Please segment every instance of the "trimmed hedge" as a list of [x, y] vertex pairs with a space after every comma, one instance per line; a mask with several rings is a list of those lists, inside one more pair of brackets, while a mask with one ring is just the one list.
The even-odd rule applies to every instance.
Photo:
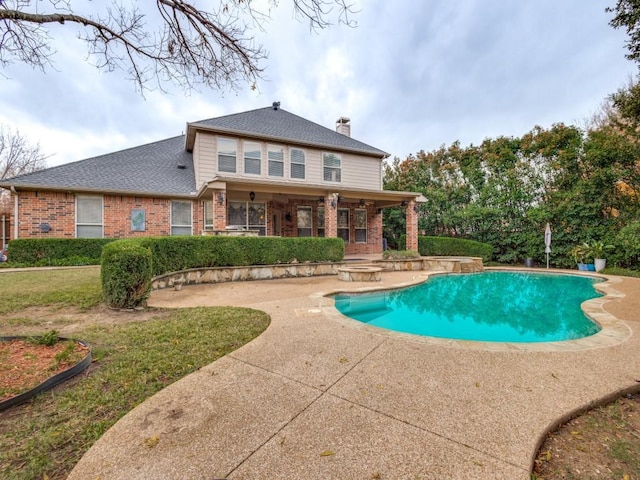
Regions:
[[[484, 263], [491, 261], [493, 250], [491, 245], [471, 240], [448, 237], [426, 236], [418, 236], [418, 247], [419, 253], [423, 256], [463, 256], [482, 257]], [[401, 245], [406, 245], [406, 237], [404, 234], [400, 239]]]
[[[120, 240], [104, 247], [102, 257], [102, 282], [105, 301], [111, 306], [117, 308], [129, 308], [143, 304], [150, 291], [150, 277], [192, 268], [235, 266], [268, 265], [298, 262], [338, 262], [344, 258], [344, 241], [339, 238], [290, 238], [268, 237], [190, 236], [177, 236], [173, 237], [149, 237]], [[148, 277], [140, 271], [137, 275], [132, 269], [138, 268], [147, 271], [147, 254], [150, 259], [149, 285], [143, 294], [139, 290]], [[134, 297], [137, 303], [131, 301]]]
[[150, 250], [128, 240], [121, 240], [105, 246], [102, 253], [101, 270], [101, 280], [104, 299], [108, 305], [114, 308], [133, 308], [143, 304], [148, 297], [151, 289], [152, 269], [152, 254]]
[[344, 256], [344, 243], [342, 239], [334, 238], [296, 238], [260, 237], [202, 236], [177, 236], [173, 237], [148, 237], [130, 240], [151, 251], [153, 259], [153, 274], [157, 275], [191, 268], [258, 265], [267, 265], [289, 263], [295, 260], [299, 262], [332, 262], [341, 261]]
[[8, 258], [11, 263], [47, 266], [52, 265], [73, 265], [100, 264], [103, 246], [115, 240], [110, 238], [84, 238], [72, 239], [49, 238], [45, 239], [18, 239], [8, 242]]

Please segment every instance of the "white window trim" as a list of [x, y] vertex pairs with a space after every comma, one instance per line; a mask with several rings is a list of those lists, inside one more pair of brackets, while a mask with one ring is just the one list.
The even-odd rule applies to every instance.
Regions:
[[[284, 146], [272, 144], [268, 144], [267, 146], [266, 163], [267, 161], [266, 174], [267, 176], [273, 178], [286, 178], [286, 150]], [[282, 151], [282, 176], [272, 175], [270, 173], [270, 162], [272, 161], [269, 157], [269, 151]]]
[[[322, 181], [325, 183], [335, 184], [339, 184], [343, 183], [343, 162], [342, 155], [337, 153], [329, 152], [322, 152]], [[339, 170], [340, 174], [340, 180], [325, 180], [325, 176], [324, 174], [325, 168], [330, 168]], [[329, 155], [337, 157], [340, 161], [340, 167], [325, 167], [325, 155]]]
[[[172, 199], [169, 204], [170, 224], [170, 233], [169, 231], [170, 236], [173, 236], [173, 227], [190, 227], [190, 235], [193, 235], [193, 228], [194, 222], [193, 215], [194, 211], [193, 206], [193, 201], [180, 199]], [[190, 217], [191, 225], [173, 225], [173, 210], [172, 206], [173, 202], [180, 202], [189, 203], [190, 207]]]
[[[354, 211], [354, 218], [353, 222], [354, 226], [354, 243], [365, 244], [368, 242], [368, 213], [367, 209], [361, 208], [355, 208]], [[365, 212], [365, 228], [358, 228], [356, 224], [356, 214], [360, 211]], [[365, 241], [363, 242], [357, 240], [357, 233], [360, 229], [365, 231]]]
[[[351, 231], [352, 219], [351, 210], [348, 208], [338, 208], [338, 214], [341, 210], [343, 211], [347, 211], [348, 213], [347, 217], [348, 219], [348, 224], [346, 228], [347, 230], [347, 234], [348, 240], [344, 243], [348, 243], [349, 244], [354, 242], [352, 242]], [[339, 236], [340, 229], [344, 231], [345, 227], [340, 227], [338, 224], [337, 227], [338, 238], [343, 238]]]
[[[289, 178], [293, 180], [306, 180], [307, 176], [307, 152], [305, 149], [294, 147], [289, 147]], [[304, 165], [304, 175], [302, 178], [298, 177], [293, 177], [292, 172], [294, 168], [290, 167], [294, 164], [297, 165]], [[302, 152], [304, 156], [305, 163], [303, 164], [296, 162], [291, 161], [293, 160], [292, 152], [294, 150]]]
[[[88, 238], [86, 237], [78, 237], [78, 226], [101, 226], [101, 237], [97, 238], [104, 238], [104, 196], [98, 195], [75, 195], [75, 238]], [[78, 223], [78, 198], [100, 198], [102, 203], [101, 214], [101, 223]]]
[[[301, 210], [311, 211], [309, 217], [311, 222], [311, 226], [304, 228], [310, 230], [310, 234], [309, 237], [313, 237], [314, 230], [314, 226], [313, 207], [304, 205], [299, 205], [296, 209], [298, 213]], [[299, 226], [299, 218], [298, 216], [296, 228], [296, 233], [301, 229]]]
[[[216, 172], [223, 174], [238, 174], [238, 158], [239, 154], [238, 145], [238, 140], [234, 138], [218, 136], [216, 139]], [[230, 141], [235, 143], [235, 172], [224, 171], [220, 169], [220, 158], [219, 141], [224, 140]]]
[[[318, 232], [323, 231], [323, 237], [326, 236], [326, 207], [323, 206], [319, 206], [316, 212], [317, 222], [317, 226], [318, 236], [320, 236]], [[320, 209], [324, 210], [324, 223], [320, 224], [319, 216], [319, 212], [322, 210]]]
[[[263, 143], [250, 140], [244, 140], [242, 143], [242, 168], [243, 174], [248, 176], [259, 177], [263, 176]], [[252, 158], [250, 157], [249, 159], [254, 161], [259, 160], [260, 169], [260, 173], [252, 173], [246, 171], [246, 162], [247, 158], [245, 154], [246, 150], [245, 146], [248, 144], [254, 144], [259, 146], [260, 158], [258, 159]], [[237, 170], [237, 164], [236, 166], [236, 172]]]
[[[206, 231], [208, 229], [213, 229], [213, 227], [215, 223], [214, 205], [214, 201], [212, 200], [204, 200], [203, 203], [202, 214], [203, 212], [203, 227]], [[211, 216], [212, 214], [211, 223], [207, 225], [207, 220], [206, 216], [207, 210], [207, 204], [208, 202], [211, 206]]]

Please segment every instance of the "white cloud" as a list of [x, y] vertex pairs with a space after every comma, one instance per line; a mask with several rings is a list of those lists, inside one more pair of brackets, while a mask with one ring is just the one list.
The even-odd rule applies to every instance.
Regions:
[[44, 152], [57, 154], [50, 162], [67, 162], [181, 134], [187, 122], [263, 107], [280, 100], [284, 109], [331, 128], [339, 116], [351, 117], [353, 137], [401, 157], [422, 149], [430, 150], [459, 139], [464, 145], [500, 135], [521, 135], [537, 124], [548, 126], [555, 122], [575, 123], [595, 110], [604, 98], [622, 85], [637, 67], [624, 59], [625, 34], [608, 27], [609, 16], [598, 2], [541, 0], [512, 2], [466, 0], [419, 2], [395, 2], [372, 0], [357, 6], [357, 28], [336, 25], [318, 33], [310, 32], [307, 23], [292, 19], [291, 4], [283, 2], [273, 12], [264, 32], [256, 31], [256, 38], [269, 51], [264, 80], [255, 91], [224, 92], [208, 91], [186, 95], [181, 91], [151, 92], [142, 98], [123, 72], [102, 73], [86, 62], [84, 45], [73, 38], [74, 33], [59, 26], [64, 41], [57, 43], [56, 69], [43, 74], [20, 64], [8, 69], [0, 91], [0, 121], [18, 129], [33, 142], [39, 141]]

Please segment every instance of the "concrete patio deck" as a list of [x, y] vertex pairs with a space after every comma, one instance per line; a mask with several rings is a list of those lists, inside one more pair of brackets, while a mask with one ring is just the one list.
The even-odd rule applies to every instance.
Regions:
[[[593, 313], [611, 321], [611, 332], [602, 335], [603, 342], [583, 343], [571, 348], [542, 346], [522, 349], [510, 344], [427, 340], [380, 330], [341, 317], [323, 292], [366, 289], [373, 285], [341, 282], [333, 276], [194, 286], [153, 292], [148, 304], [159, 307], [235, 305], [260, 309], [271, 315], [271, 324], [261, 336], [227, 356], [169, 386], [127, 414], [88, 451], [70, 475], [69, 480], [88, 479], [289, 479], [527, 479], [540, 439], [561, 419], [621, 392], [640, 390], [640, 279], [610, 277], [608, 291], [612, 296], [591, 306]], [[392, 287], [424, 281], [426, 272], [385, 272], [375, 287]]]

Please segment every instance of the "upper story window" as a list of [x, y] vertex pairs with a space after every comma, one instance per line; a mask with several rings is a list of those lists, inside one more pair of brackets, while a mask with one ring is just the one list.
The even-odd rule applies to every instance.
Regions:
[[283, 177], [284, 175], [284, 148], [276, 146], [269, 145], [267, 150], [268, 156], [268, 176]]
[[261, 175], [261, 144], [256, 142], [243, 142], [244, 156], [244, 174]]
[[290, 174], [291, 178], [300, 179], [305, 179], [305, 164], [306, 156], [304, 150], [292, 148], [290, 151]]
[[236, 173], [236, 166], [237, 144], [235, 140], [224, 138], [217, 138], [218, 160], [218, 171], [223, 172]]
[[171, 235], [192, 235], [192, 202], [187, 200], [188, 201], [171, 201]]
[[341, 182], [341, 158], [339, 155], [331, 153], [323, 153], [323, 177], [324, 181], [333, 182]]
[[78, 195], [76, 198], [76, 238], [103, 238], [103, 196], [92, 196]]

